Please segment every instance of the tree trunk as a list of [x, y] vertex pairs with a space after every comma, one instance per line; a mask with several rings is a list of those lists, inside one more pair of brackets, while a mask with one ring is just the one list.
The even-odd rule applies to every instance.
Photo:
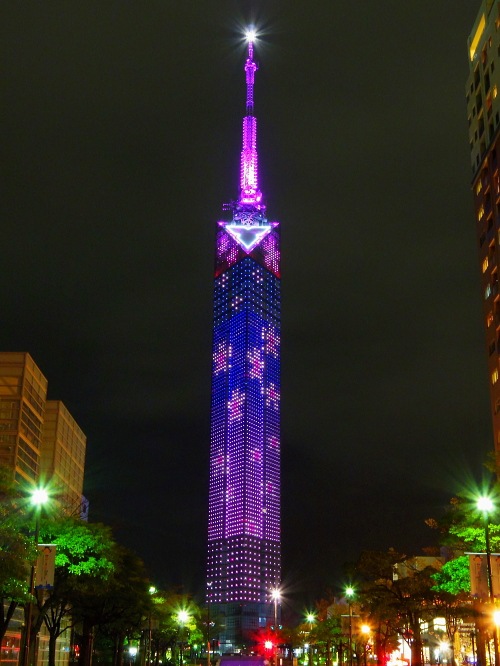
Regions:
[[39, 630], [40, 627], [34, 626], [32, 625], [30, 632], [30, 647], [28, 657], [28, 662], [29, 666], [36, 666], [36, 659], [38, 650], [37, 641]]
[[421, 638], [418, 636], [413, 639], [411, 646], [411, 666], [423, 666], [422, 651], [422, 647], [423, 647]]
[[114, 641], [114, 649], [113, 666], [123, 666], [124, 641], [124, 637], [122, 633], [116, 633]]
[[477, 666], [486, 666], [487, 662], [486, 657], [486, 638], [485, 633], [479, 625], [477, 625], [476, 638]]
[[48, 657], [48, 666], [55, 666], [56, 648], [57, 635], [51, 631], [49, 634], [49, 641], [48, 648], [49, 646]]
[[331, 666], [331, 643], [332, 642], [328, 641], [326, 643], [326, 666]]
[[7, 630], [9, 626], [10, 621], [18, 604], [17, 602], [11, 600], [7, 608], [7, 610], [4, 616], [4, 599], [0, 597], [1, 611], [1, 616], [2, 620], [0, 623], [0, 664], [1, 662], [1, 647]]
[[84, 620], [83, 624], [82, 633], [81, 649], [80, 658], [80, 666], [91, 666], [92, 664], [93, 641], [94, 641], [93, 629], [94, 627], [88, 620]]

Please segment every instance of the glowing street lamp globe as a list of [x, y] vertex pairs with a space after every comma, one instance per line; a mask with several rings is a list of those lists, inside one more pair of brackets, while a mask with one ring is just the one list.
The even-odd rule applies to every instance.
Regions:
[[189, 616], [188, 612], [184, 610], [182, 610], [178, 612], [177, 617], [179, 624], [184, 624], [188, 622]]
[[44, 488], [37, 488], [32, 492], [31, 497], [31, 503], [35, 506], [39, 507], [45, 504], [49, 499], [48, 491]]
[[476, 505], [479, 511], [480, 511], [484, 513], [489, 513], [493, 510], [494, 506], [493, 502], [490, 498], [486, 496], [481, 496], [477, 501]]

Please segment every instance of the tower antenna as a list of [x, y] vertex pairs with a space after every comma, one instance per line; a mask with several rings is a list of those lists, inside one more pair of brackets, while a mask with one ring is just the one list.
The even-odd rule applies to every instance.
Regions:
[[256, 36], [255, 31], [249, 31], [245, 34], [248, 41], [248, 56], [244, 66], [246, 78], [246, 115], [243, 120], [243, 142], [241, 156], [240, 193], [239, 203], [254, 205], [258, 207], [262, 199], [262, 194], [258, 187], [258, 165], [257, 142], [257, 120], [254, 114], [254, 87], [255, 73], [258, 67], [253, 58], [254, 52], [254, 43]]

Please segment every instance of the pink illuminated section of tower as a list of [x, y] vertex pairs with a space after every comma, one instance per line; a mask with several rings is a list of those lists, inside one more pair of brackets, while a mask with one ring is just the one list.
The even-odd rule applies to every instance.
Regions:
[[258, 205], [262, 199], [262, 195], [258, 188], [258, 164], [257, 141], [257, 121], [253, 113], [253, 93], [255, 72], [258, 68], [253, 59], [253, 42], [249, 40], [248, 49], [248, 55], [245, 65], [247, 93], [246, 96], [246, 115], [243, 120], [243, 145], [241, 155], [240, 196], [239, 202], [245, 204], [251, 204]]

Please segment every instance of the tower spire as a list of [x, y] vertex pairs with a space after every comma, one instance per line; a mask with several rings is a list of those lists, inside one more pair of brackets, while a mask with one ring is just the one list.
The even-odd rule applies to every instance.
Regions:
[[246, 115], [243, 119], [243, 141], [241, 157], [240, 194], [239, 203], [253, 205], [260, 209], [262, 194], [258, 187], [258, 158], [256, 141], [257, 137], [257, 121], [254, 115], [254, 85], [255, 73], [258, 67], [253, 58], [253, 46], [255, 38], [255, 32], [247, 32], [248, 44], [248, 56], [245, 63], [246, 83]]

